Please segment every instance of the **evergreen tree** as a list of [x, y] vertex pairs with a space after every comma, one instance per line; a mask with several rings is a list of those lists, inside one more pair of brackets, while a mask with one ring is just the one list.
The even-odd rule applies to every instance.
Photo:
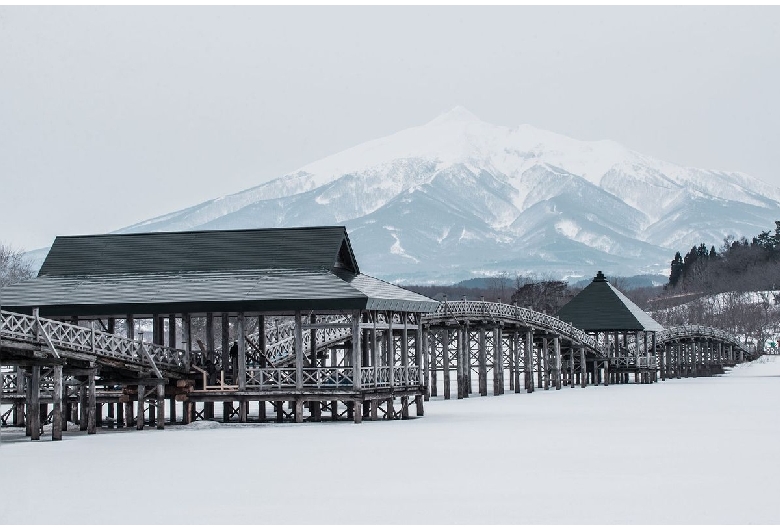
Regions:
[[673, 287], [676, 286], [679, 281], [682, 277], [683, 271], [683, 260], [680, 254], [680, 252], [676, 252], [675, 256], [671, 263], [671, 272], [669, 278], [669, 285]]

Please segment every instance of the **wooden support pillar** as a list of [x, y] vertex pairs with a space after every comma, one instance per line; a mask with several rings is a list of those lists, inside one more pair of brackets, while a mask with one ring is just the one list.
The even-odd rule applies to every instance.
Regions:
[[493, 376], [493, 396], [503, 394], [504, 372], [503, 339], [503, 331], [499, 326], [493, 330], [494, 340], [494, 353], [493, 357], [494, 361]]
[[303, 399], [298, 397], [295, 401], [295, 423], [303, 423]]
[[401, 364], [404, 368], [403, 386], [406, 388], [410, 385], [409, 374], [408, 370], [410, 366], [409, 351], [408, 322], [408, 314], [405, 312], [401, 312], [401, 317], [403, 325], [401, 331]]
[[512, 334], [511, 344], [512, 344], [510, 355], [512, 356], [510, 361], [512, 370], [510, 376], [511, 385], [510, 390], [516, 393], [520, 393], [520, 359], [521, 353], [520, 349], [519, 334], [517, 330], [514, 330]]
[[562, 369], [561, 354], [560, 339], [557, 335], [553, 339], [553, 344], [555, 356], [555, 386], [556, 390], [560, 390], [562, 387]]
[[176, 348], [177, 343], [176, 338], [177, 335], [176, 330], [176, 319], [175, 315], [169, 315], [168, 320], [168, 337], [167, 346], [170, 348]]
[[132, 315], [126, 315], [125, 321], [126, 337], [129, 339], [134, 340], [135, 336], [135, 332], [134, 319]]
[[579, 349], [580, 361], [580, 384], [583, 389], [587, 386], [586, 358], [585, 347], [581, 345]]
[[531, 393], [535, 390], [534, 383], [533, 360], [534, 355], [533, 346], [533, 329], [528, 329], [525, 334], [524, 348], [525, 360], [525, 366], [524, 381], [527, 393]]
[[183, 402], [183, 424], [187, 424], [192, 423], [195, 419], [195, 402], [187, 400]]
[[134, 418], [133, 411], [133, 405], [132, 401], [128, 401], [124, 403], [124, 412], [125, 410], [124, 419], [124, 427], [128, 428], [132, 427]]
[[[296, 389], [300, 391], [303, 389], [303, 370], [304, 360], [302, 334], [302, 316], [300, 310], [296, 310], [294, 316], [294, 349], [295, 357], [296, 379]], [[298, 422], [297, 411], [298, 405], [296, 402], [296, 422]], [[298, 400], [301, 404], [301, 408], [303, 403]]]
[[360, 310], [355, 310], [352, 314], [352, 346], [350, 351], [353, 376], [353, 389], [357, 391], [361, 390], [362, 358], [362, 331], [360, 325], [362, 316]]
[[145, 387], [142, 383], [137, 386], [138, 399], [137, 403], [136, 430], [143, 430], [144, 426], [145, 416]]
[[572, 389], [577, 385], [575, 373], [575, 351], [574, 346], [572, 343], [569, 348], [569, 383]]
[[480, 396], [487, 396], [487, 375], [486, 352], [486, 333], [484, 327], [479, 328], [479, 341], [478, 364], [479, 362], [478, 371], [478, 384]]
[[363, 403], [361, 399], [357, 399], [353, 401], [353, 414], [354, 424], [358, 424], [362, 423], [363, 413]]
[[169, 415], [170, 423], [173, 424], [176, 422], [177, 416], [176, 406], [176, 402], [175, 398], [170, 398], [169, 403]]
[[431, 335], [433, 340], [430, 341], [430, 390], [430, 395], [434, 397], [438, 396], [437, 379], [437, 370], [438, 366], [437, 364], [436, 341], [439, 336], [439, 332], [432, 332]]
[[30, 390], [27, 423], [29, 424], [30, 436], [32, 440], [39, 440], [41, 432], [40, 403], [40, 366], [35, 365], [31, 369], [31, 375], [29, 385]]
[[463, 327], [459, 326], [456, 330], [457, 336], [457, 350], [456, 359], [457, 363], [456, 367], [457, 369], [456, 375], [457, 381], [457, 399], [463, 399], [465, 392], [464, 358], [464, 352], [465, 348], [464, 339], [464, 332]]
[[667, 343], [663, 345], [663, 350], [658, 356], [660, 359], [660, 372], [661, 380], [665, 381], [668, 375], [669, 367], [669, 344]]
[[424, 400], [422, 395], [416, 395], [415, 397], [416, 413], [416, 417], [420, 417], [424, 416]]
[[377, 325], [378, 313], [377, 311], [371, 311], [373, 327], [371, 331], [370, 349], [371, 351], [370, 359], [373, 376], [373, 385], [374, 387], [378, 386], [379, 378], [379, 370], [378, 370], [380, 363]]
[[95, 370], [90, 370], [88, 377], [88, 382], [87, 386], [88, 390], [87, 415], [87, 430], [88, 434], [96, 434], [96, 400], [95, 375]]
[[386, 400], [386, 419], [389, 420], [393, 420], [394, 418], [394, 399], [391, 397]]
[[449, 347], [450, 339], [450, 333], [448, 329], [442, 331], [442, 364], [444, 388], [443, 394], [445, 400], [450, 400], [450, 358]]
[[186, 371], [189, 371], [191, 364], [192, 338], [191, 316], [186, 313], [182, 315], [182, 339], [184, 351], [184, 362]]
[[124, 410], [123, 403], [116, 403], [116, 422], [115, 424], [117, 429], [122, 428], [125, 426], [124, 414]]
[[163, 331], [160, 326], [162, 323], [160, 316], [157, 314], [153, 314], [152, 319], [152, 344], [158, 344], [158, 345], [163, 343]]
[[161, 383], [157, 385], [156, 407], [157, 409], [156, 422], [156, 426], [158, 430], [164, 429], [165, 417], [165, 385]]
[[[246, 343], [245, 336], [246, 330], [244, 312], [239, 312], [237, 320], [238, 346], [237, 364], [238, 376], [238, 381], [239, 391], [246, 391], [246, 378], [247, 374], [246, 365]], [[239, 400], [239, 423], [247, 423], [247, 407], [248, 403], [246, 398], [241, 397]], [[300, 325], [300, 319], [295, 323]]]
[[431, 393], [430, 362], [431, 363], [429, 341], [429, 330], [425, 330], [422, 325], [421, 320], [418, 326], [418, 344], [421, 348], [423, 364], [423, 374], [424, 396], [424, 400], [429, 400]]
[[79, 431], [85, 431], [88, 429], [87, 408], [88, 395], [87, 384], [83, 383], [79, 386]]
[[542, 340], [542, 363], [544, 374], [544, 390], [548, 390], [550, 386], [551, 379], [550, 375], [549, 350], [549, 345], [548, 340], [545, 336]]
[[464, 343], [464, 380], [466, 388], [465, 389], [464, 398], [469, 398], [471, 393], [473, 392], [472, 378], [473, 374], [473, 368], [472, 345], [471, 340], [472, 334], [467, 320], [464, 325], [465, 340]]
[[[207, 379], [208, 384], [213, 385], [217, 383], [217, 372], [215, 366], [215, 349], [214, 316], [211, 311], [206, 314], [206, 362], [209, 372]], [[204, 404], [204, 420], [214, 420], [214, 402], [208, 402]]]
[[409, 418], [409, 396], [405, 395], [401, 397], [401, 419], [405, 419], [404, 420]]
[[55, 365], [53, 376], [54, 381], [53, 394], [52, 430], [52, 440], [62, 440], [62, 429], [63, 421], [62, 410], [63, 388], [63, 369], [62, 365]]

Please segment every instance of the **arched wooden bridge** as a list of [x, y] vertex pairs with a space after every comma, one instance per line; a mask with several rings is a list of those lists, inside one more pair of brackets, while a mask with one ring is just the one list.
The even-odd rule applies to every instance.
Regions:
[[[755, 353], [726, 331], [704, 326], [680, 326], [659, 332], [648, 350], [639, 355], [634, 344], [615, 345], [606, 334], [589, 334], [554, 317], [514, 305], [466, 300], [440, 303], [437, 310], [414, 322], [402, 313], [371, 312], [362, 329], [372, 329], [369, 336], [379, 363], [376, 368], [361, 368], [361, 378], [366, 385], [386, 385], [390, 392], [395, 384], [409, 384], [413, 380], [424, 386], [428, 395], [465, 398], [474, 395], [503, 394], [507, 380], [509, 389], [516, 392], [590, 384], [609, 384], [612, 370], [634, 366], [636, 382], [651, 382], [657, 379], [717, 374], [726, 367], [755, 358]], [[57, 405], [72, 401], [85, 412], [82, 429], [95, 432], [95, 415], [100, 415], [101, 403], [118, 403], [129, 378], [142, 394], [151, 414], [162, 409], [166, 397], [182, 398], [209, 393], [206, 375], [220, 374], [220, 395], [231, 395], [230, 366], [223, 367], [216, 352], [170, 348], [54, 320], [4, 311], [0, 312], [0, 343], [4, 360], [21, 361], [30, 369], [2, 369], [2, 398], [17, 404], [0, 417], [4, 425], [12, 411], [19, 426], [27, 399], [28, 411], [53, 402], [54, 410], [40, 419], [53, 423], [53, 436], [62, 415]], [[247, 337], [246, 361], [247, 379], [263, 385], [257, 374], [274, 371], [273, 391], [296, 385], [296, 369], [286, 368], [296, 359], [296, 334], [305, 356], [318, 359], [316, 366], [305, 370], [302, 377], [318, 388], [329, 385], [354, 384], [348, 360], [355, 323], [347, 314], [324, 315], [304, 333], [296, 333], [296, 322], [288, 318], [278, 325], [266, 326], [263, 336]], [[422, 366], [398, 370], [402, 356], [419, 358]], [[38, 397], [23, 393], [30, 385], [42, 388]], [[389, 403], [384, 417], [397, 417]], [[638, 378], [640, 369], [653, 376], [648, 380]], [[128, 426], [134, 423], [132, 409], [126, 414]], [[142, 415], [136, 417], [138, 426], [144, 425]], [[377, 405], [372, 404], [372, 417], [376, 417]], [[38, 423], [27, 430], [41, 429]], [[23, 377], [28, 385], [19, 385]]]

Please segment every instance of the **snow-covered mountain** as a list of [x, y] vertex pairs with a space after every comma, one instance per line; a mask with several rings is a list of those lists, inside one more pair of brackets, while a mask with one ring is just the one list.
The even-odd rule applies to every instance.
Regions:
[[166, 231], [345, 224], [364, 272], [393, 281], [446, 281], [505, 271], [562, 276], [590, 276], [598, 269], [623, 275], [666, 271], [675, 250], [685, 250], [700, 242], [717, 245], [726, 235], [750, 236], [773, 226], [780, 217], [780, 190], [748, 175], [679, 167], [630, 150], [612, 141], [585, 142], [525, 125], [510, 127], [487, 124], [460, 106], [428, 123], [365, 143], [310, 164], [294, 172], [252, 188], [130, 226], [118, 232]]

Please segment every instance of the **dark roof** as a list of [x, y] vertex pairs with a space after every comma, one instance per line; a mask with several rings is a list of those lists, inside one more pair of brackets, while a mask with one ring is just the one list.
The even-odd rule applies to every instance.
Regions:
[[592, 282], [560, 310], [556, 317], [586, 331], [660, 331], [665, 329], [618, 290], [611, 285], [600, 270]]
[[57, 237], [39, 272], [39, 276], [65, 276], [128, 273], [164, 273], [194, 271], [221, 271], [259, 269], [332, 269], [337, 267], [360, 273], [344, 226], [326, 226], [320, 227], [209, 231], [167, 232]]
[[156, 314], [243, 312], [366, 309], [428, 312], [436, 309], [439, 302], [360, 273], [343, 226], [315, 228], [138, 234], [58, 238], [38, 277], [4, 289], [0, 295], [0, 304], [6, 309], [22, 311], [39, 306], [42, 316], [57, 317], [80, 316], [89, 317], [133, 314], [141, 317]]

